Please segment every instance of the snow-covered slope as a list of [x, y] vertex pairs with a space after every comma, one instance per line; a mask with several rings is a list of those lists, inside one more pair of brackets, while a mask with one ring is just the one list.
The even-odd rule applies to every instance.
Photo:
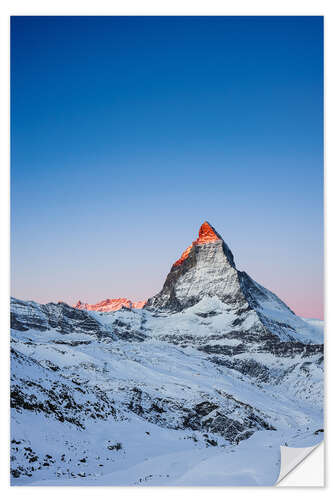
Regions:
[[[63, 303], [45, 305], [13, 299], [11, 306], [12, 336], [11, 386], [12, 392], [11, 460], [12, 484], [179, 485], [272, 485], [279, 475], [279, 444], [298, 447], [314, 445], [323, 438], [323, 348], [320, 321], [300, 319], [277, 297], [235, 269], [231, 252], [211, 226], [205, 226], [190, 249], [171, 271], [163, 290], [142, 309], [123, 308], [104, 312], [73, 308]], [[192, 267], [186, 267], [193, 257]]]

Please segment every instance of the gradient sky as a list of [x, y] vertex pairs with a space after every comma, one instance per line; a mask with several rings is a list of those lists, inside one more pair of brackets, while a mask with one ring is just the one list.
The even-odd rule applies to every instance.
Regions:
[[233, 251], [237, 267], [277, 294], [299, 315], [323, 318], [323, 21], [321, 17], [13, 17], [11, 21], [11, 114], [12, 296], [43, 302], [62, 300], [72, 303], [79, 299], [93, 303], [108, 297], [127, 297], [134, 300], [147, 298], [159, 291], [172, 264], [196, 237], [200, 224], [206, 219], [218, 230]]

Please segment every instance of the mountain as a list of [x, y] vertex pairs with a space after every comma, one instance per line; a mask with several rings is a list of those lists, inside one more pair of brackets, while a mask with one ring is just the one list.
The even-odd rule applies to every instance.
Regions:
[[12, 484], [63, 485], [272, 485], [279, 475], [280, 444], [298, 447], [311, 446], [323, 438], [323, 354], [322, 321], [299, 318], [275, 295], [257, 283], [245, 273], [237, 270], [231, 250], [214, 228], [206, 221], [200, 228], [198, 237], [173, 265], [161, 291], [140, 307], [135, 307], [125, 299], [109, 299], [93, 306], [79, 303], [74, 308], [62, 302], [42, 305], [32, 301], [11, 300], [11, 464]]
[[[154, 311], [162, 311], [175, 312], [184, 310], [199, 303], [203, 300], [217, 302], [218, 306], [229, 318], [229, 327], [231, 332], [232, 327], [243, 328], [245, 332], [255, 329], [257, 340], [260, 336], [265, 340], [274, 340], [276, 336], [282, 341], [300, 341], [306, 343], [317, 342], [317, 334], [281, 300], [273, 293], [257, 283], [247, 274], [236, 269], [233, 255], [228, 246], [216, 230], [206, 220], [200, 228], [198, 237], [183, 253], [180, 258], [173, 265], [160, 292], [148, 300], [145, 307]], [[214, 314], [214, 304], [212, 310], [207, 312]]]
[[126, 298], [118, 298], [116, 299], [106, 299], [98, 303], [94, 304], [83, 303], [79, 300], [73, 307], [77, 309], [81, 309], [93, 311], [106, 312], [114, 311], [118, 310], [122, 308], [133, 309], [139, 309], [143, 308], [147, 301], [141, 301], [133, 302]]

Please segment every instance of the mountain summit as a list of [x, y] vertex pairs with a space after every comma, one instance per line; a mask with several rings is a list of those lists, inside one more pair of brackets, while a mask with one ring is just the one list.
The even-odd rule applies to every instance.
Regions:
[[197, 240], [196, 241], [197, 244], [202, 243], [206, 243], [220, 239], [222, 239], [218, 232], [215, 229], [208, 221], [205, 221], [201, 226], [199, 230], [199, 236]]
[[242, 305], [243, 299], [238, 278], [238, 273], [235, 267], [233, 255], [228, 246], [212, 225], [206, 221], [200, 226], [198, 238], [183, 252], [181, 256], [173, 265], [167, 277], [162, 290], [156, 295], [148, 300], [146, 307], [156, 309], [174, 311], [178, 311], [191, 306], [198, 302], [205, 296], [220, 298], [225, 303]]
[[198, 245], [214, 242], [222, 239], [215, 229], [206, 221], [201, 225], [199, 231], [199, 235], [197, 240], [193, 241], [191, 245], [183, 252], [181, 256], [174, 264], [174, 266], [178, 266], [182, 264], [182, 263], [188, 256], [193, 246]]

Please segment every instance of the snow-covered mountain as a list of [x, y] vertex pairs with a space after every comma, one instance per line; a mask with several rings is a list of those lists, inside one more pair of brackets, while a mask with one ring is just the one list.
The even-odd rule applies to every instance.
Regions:
[[84, 303], [79, 300], [73, 307], [79, 309], [89, 310], [92, 311], [107, 312], [114, 311], [118, 310], [122, 308], [133, 309], [139, 309], [143, 308], [147, 301], [141, 301], [133, 302], [126, 298], [118, 298], [116, 299], [106, 299], [100, 302], [93, 304]]
[[12, 484], [179, 485], [269, 485], [275, 482], [279, 474], [279, 444], [301, 447], [314, 445], [323, 438], [323, 352], [322, 321], [299, 318], [275, 295], [235, 268], [233, 256], [228, 246], [211, 225], [206, 222], [200, 227], [199, 236], [172, 267], [161, 291], [140, 308], [123, 305], [115, 310], [69, 306], [63, 303], [45, 305], [13, 299], [11, 303], [12, 340], [11, 381], [12, 402], [11, 461]]
[[200, 302], [204, 299], [214, 299], [213, 314], [215, 305], [234, 318], [227, 328], [231, 330], [235, 326], [247, 331], [251, 323], [251, 331], [255, 330], [257, 340], [258, 334], [262, 336], [277, 337], [282, 341], [301, 341], [307, 344], [318, 339], [311, 328], [301, 319], [296, 316], [287, 305], [282, 302], [277, 296], [254, 281], [245, 272], [241, 272], [236, 269], [233, 255], [228, 246], [217, 232], [208, 222], [204, 222], [200, 228], [198, 239], [192, 243], [175, 263], [167, 277], [161, 292], [148, 300], [146, 307], [152, 310], [174, 312], [183, 310]]

